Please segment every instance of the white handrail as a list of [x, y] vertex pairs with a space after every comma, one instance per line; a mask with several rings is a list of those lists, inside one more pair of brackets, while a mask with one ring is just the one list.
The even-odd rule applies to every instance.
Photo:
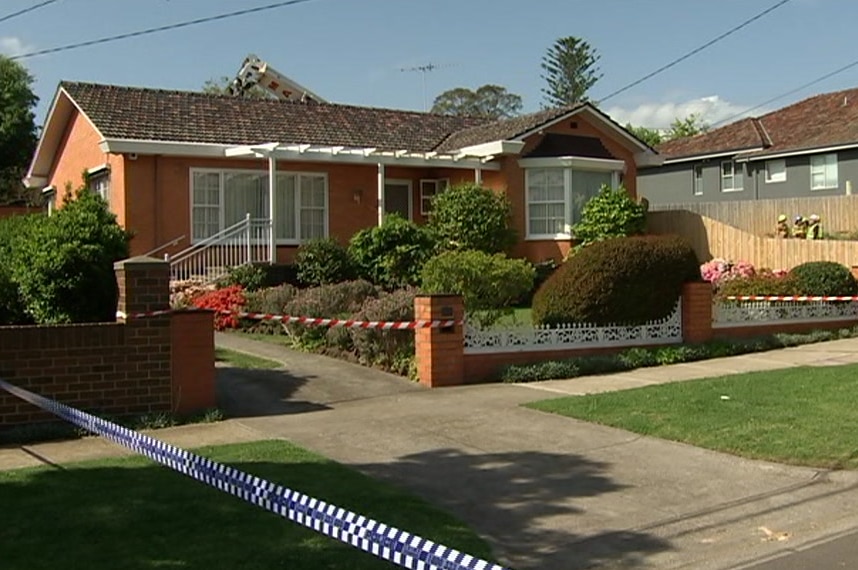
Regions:
[[186, 234], [180, 235], [182, 236], [177, 237], [172, 240], [161, 245], [143, 254], [144, 257], [148, 257], [170, 246], [174, 245], [182, 240], [186, 237]]
[[205, 282], [214, 281], [227, 274], [230, 268], [257, 262], [269, 262], [271, 258], [270, 245], [270, 237], [271, 225], [268, 219], [253, 220], [248, 213], [243, 220], [197, 243], [170, 258], [171, 278], [175, 280], [196, 279]]

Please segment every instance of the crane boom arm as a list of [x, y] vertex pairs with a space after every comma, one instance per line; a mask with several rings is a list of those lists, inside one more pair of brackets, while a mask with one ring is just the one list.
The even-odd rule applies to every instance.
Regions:
[[243, 96], [253, 87], [258, 86], [270, 92], [279, 99], [284, 100], [308, 103], [327, 103], [327, 101], [300, 84], [280, 73], [255, 55], [251, 54], [244, 61], [241, 68], [230, 86], [229, 91], [232, 96]]

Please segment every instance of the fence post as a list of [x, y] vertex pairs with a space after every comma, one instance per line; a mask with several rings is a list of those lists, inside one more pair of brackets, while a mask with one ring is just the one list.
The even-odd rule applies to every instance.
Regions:
[[712, 318], [712, 309], [713, 297], [711, 284], [707, 282], [690, 282], [683, 285], [681, 296], [682, 326], [683, 342], [698, 343], [708, 341], [713, 337]]
[[[457, 324], [451, 327], [441, 328], [420, 328], [415, 330], [415, 351], [420, 384], [429, 387], [436, 387], [460, 385], [464, 383], [464, 332], [462, 324]], [[463, 297], [456, 295], [425, 295], [416, 297], [414, 303], [416, 320], [451, 320], [460, 323], [464, 317]]]

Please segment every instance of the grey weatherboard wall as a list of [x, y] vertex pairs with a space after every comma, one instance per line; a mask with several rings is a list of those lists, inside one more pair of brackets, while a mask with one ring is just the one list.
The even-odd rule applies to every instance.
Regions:
[[[836, 189], [810, 190], [810, 155], [786, 157], [786, 181], [767, 183], [765, 179], [765, 160], [736, 164], [744, 167], [743, 191], [722, 192], [720, 186], [720, 171], [722, 159], [716, 158], [703, 161], [690, 161], [642, 169], [638, 173], [638, 195], [647, 198], [653, 205], [725, 201], [844, 195], [846, 191], [846, 182], [851, 181], [855, 193], [858, 182], [858, 149], [838, 151], [838, 185]], [[694, 195], [694, 169], [695, 165], [703, 165], [703, 195]]]

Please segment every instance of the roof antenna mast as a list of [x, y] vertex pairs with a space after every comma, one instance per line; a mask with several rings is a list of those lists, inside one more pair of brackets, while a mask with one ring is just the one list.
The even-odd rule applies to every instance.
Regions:
[[437, 69], [452, 66], [450, 65], [438, 65], [431, 62], [427, 64], [412, 67], [400, 68], [401, 72], [421, 72], [422, 82], [423, 109], [424, 113], [428, 110], [427, 106], [426, 91], [426, 74]]

